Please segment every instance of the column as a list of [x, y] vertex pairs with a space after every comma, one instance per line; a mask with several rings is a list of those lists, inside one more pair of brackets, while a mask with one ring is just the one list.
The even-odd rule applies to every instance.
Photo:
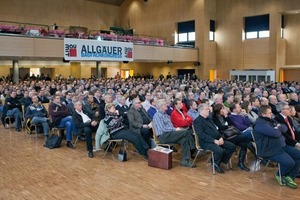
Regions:
[[102, 76], [101, 71], [101, 61], [97, 61], [96, 64], [96, 76], [97, 78], [101, 78], [101, 74]]
[[19, 81], [19, 70], [18, 61], [17, 60], [13, 60], [13, 81], [14, 83], [18, 83]]

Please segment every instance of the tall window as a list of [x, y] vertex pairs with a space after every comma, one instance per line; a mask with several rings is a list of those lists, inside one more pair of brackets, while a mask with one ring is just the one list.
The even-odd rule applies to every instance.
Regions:
[[249, 17], [245, 17], [244, 23], [245, 27], [245, 35], [246, 39], [261, 38], [267, 38], [270, 36], [269, 29], [269, 14], [266, 15], [254, 16]]
[[285, 37], [284, 36], [285, 20], [284, 22], [284, 18], [285, 19], [283, 14], [281, 17], [281, 38]]
[[176, 44], [188, 45], [195, 46], [195, 22], [193, 19], [192, 21], [180, 22], [178, 24], [178, 43]]
[[210, 20], [210, 25], [209, 40], [211, 41], [215, 41], [215, 21], [214, 20]]

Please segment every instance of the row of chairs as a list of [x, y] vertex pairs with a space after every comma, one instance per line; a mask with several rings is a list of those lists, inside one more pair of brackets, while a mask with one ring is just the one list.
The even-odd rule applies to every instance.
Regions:
[[[201, 156], [207, 154], [209, 154], [208, 161], [211, 161], [213, 175], [215, 175], [214, 153], [210, 150], [208, 150], [201, 148], [199, 141], [199, 138], [195, 131], [193, 126], [192, 126], [194, 138], [195, 138], [196, 154], [195, 158], [193, 160], [193, 165], [194, 165], [199, 155]], [[156, 133], [155, 126], [153, 126], [153, 137], [155, 145], [161, 146], [164, 147], [168, 147], [170, 150], [172, 146], [179, 145], [177, 144], [167, 144], [159, 143], [158, 136], [157, 138]], [[259, 157], [255, 160], [254, 168], [249, 178], [251, 179], [254, 173], [259, 170], [261, 161], [265, 160], [263, 159], [265, 158]], [[263, 169], [263, 172], [265, 172], [271, 161], [267, 159], [267, 163]], [[253, 142], [255, 147], [256, 153], [257, 156], [257, 151], [255, 139], [253, 133], [252, 134]], [[279, 172], [280, 180], [281, 182], [280, 165], [279, 163], [277, 164]], [[226, 166], [231, 168], [231, 161], [230, 159], [230, 164]]]

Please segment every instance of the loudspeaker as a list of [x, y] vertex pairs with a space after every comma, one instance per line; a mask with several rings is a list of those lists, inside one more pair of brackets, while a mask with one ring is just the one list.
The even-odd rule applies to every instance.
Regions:
[[123, 61], [124, 64], [128, 64], [130, 62], [128, 61]]
[[194, 62], [194, 66], [200, 66], [200, 62]]

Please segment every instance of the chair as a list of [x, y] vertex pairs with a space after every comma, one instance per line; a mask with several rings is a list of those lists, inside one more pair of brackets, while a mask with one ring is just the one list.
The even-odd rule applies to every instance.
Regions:
[[[257, 160], [256, 158], [254, 168], [252, 172], [253, 173], [251, 173], [249, 178], [252, 179], [252, 176], [255, 172], [256, 170], [257, 172], [260, 166], [261, 161], [266, 159], [262, 158], [264, 157], [259, 157], [257, 156]], [[257, 149], [256, 142], [253, 131], [252, 130], [251, 134], [253, 141], [255, 149], [255, 154], [257, 155]], [[282, 185], [282, 179], [280, 167], [280, 163], [277, 163], [279, 173], [280, 181], [280, 185]], [[265, 166], [263, 170], [263, 174], [264, 173], [266, 169], [271, 161], [272, 160], [267, 160], [267, 164]]]
[[193, 161], [193, 164], [191, 165], [194, 165], [197, 158], [199, 154], [201, 154], [200, 156], [205, 154], [206, 153], [210, 153], [210, 157], [207, 159], [209, 160], [211, 159], [212, 161], [213, 173], [215, 176], [215, 171], [214, 156], [213, 152], [210, 150], [206, 150], [201, 148], [199, 141], [199, 138], [194, 129], [194, 126], [192, 126], [193, 132], [193, 134], [195, 138], [195, 145], [197, 153]]
[[105, 149], [104, 156], [103, 154], [102, 159], [104, 159], [106, 155], [106, 154], [108, 151], [111, 145], [113, 145], [113, 146], [112, 153], [116, 147], [118, 143], [122, 142], [123, 143], [123, 147], [125, 151], [127, 146], [127, 141], [122, 139], [110, 139], [109, 138], [108, 143]]
[[155, 125], [153, 124], [152, 123], [153, 136], [153, 140], [156, 146], [168, 147], [170, 150], [172, 146], [179, 145], [176, 143], [160, 143], [156, 133]]

